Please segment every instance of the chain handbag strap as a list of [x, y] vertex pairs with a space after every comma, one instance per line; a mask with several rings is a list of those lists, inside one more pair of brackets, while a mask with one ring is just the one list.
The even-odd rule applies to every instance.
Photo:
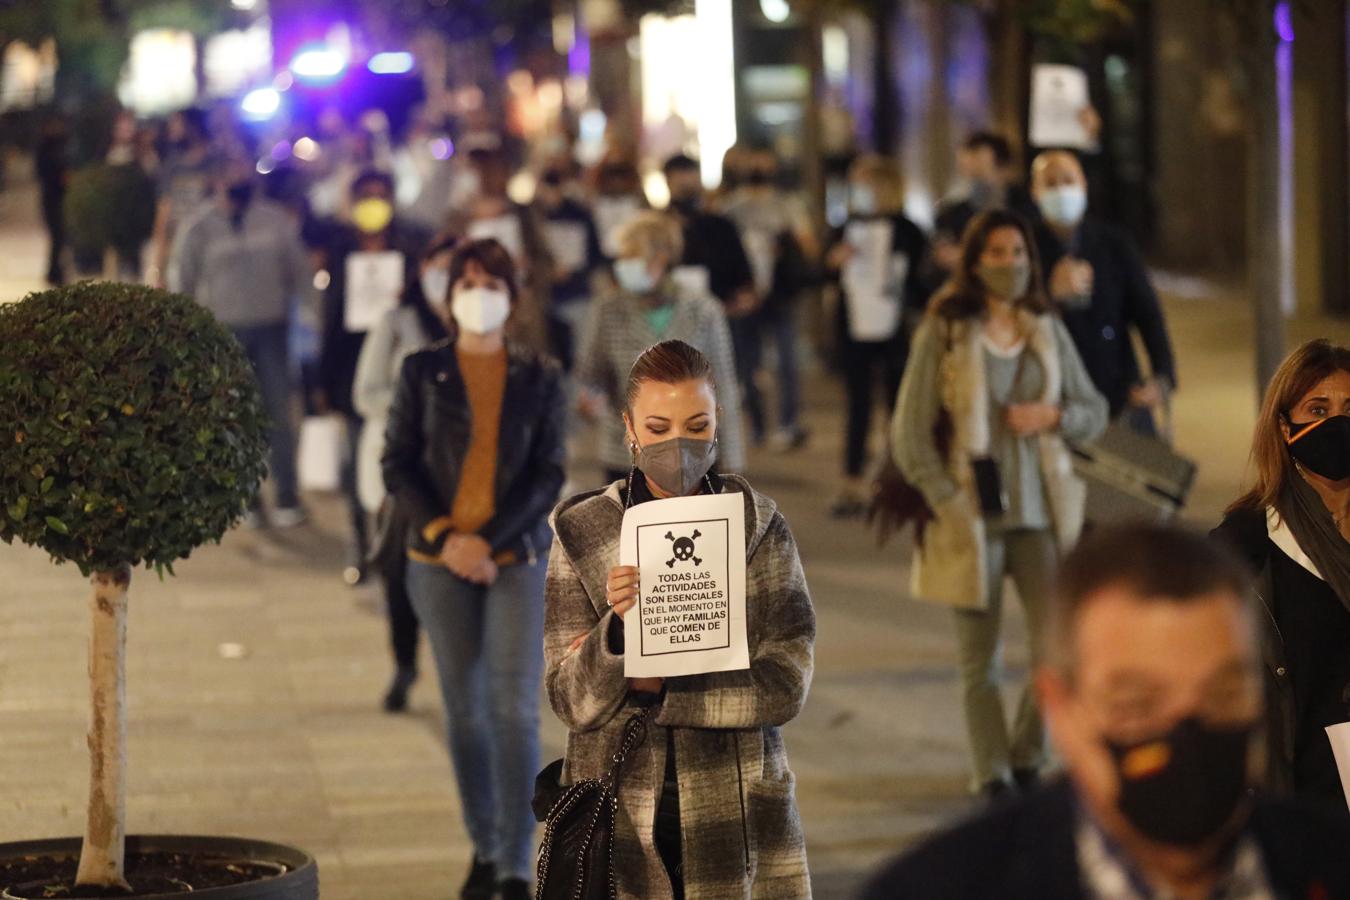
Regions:
[[611, 789], [615, 789], [618, 783], [619, 772], [628, 755], [639, 746], [646, 735], [647, 726], [653, 707], [648, 707], [631, 716], [625, 726], [624, 732], [618, 748], [611, 758], [612, 766], [605, 780], [606, 785]]

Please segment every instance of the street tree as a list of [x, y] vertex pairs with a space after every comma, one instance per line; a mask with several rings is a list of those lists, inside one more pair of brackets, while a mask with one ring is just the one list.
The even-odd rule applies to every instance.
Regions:
[[58, 563], [71, 562], [92, 582], [89, 674], [91, 698], [90, 781], [85, 833], [76, 884], [125, 889], [126, 785], [125, 653], [129, 586], [133, 567], [143, 564], [164, 574], [203, 543], [216, 542], [243, 514], [265, 474], [265, 417], [253, 371], [238, 342], [210, 313], [187, 297], [140, 286], [86, 282], [35, 294], [0, 309], [0, 423], [0, 539], [41, 547]]

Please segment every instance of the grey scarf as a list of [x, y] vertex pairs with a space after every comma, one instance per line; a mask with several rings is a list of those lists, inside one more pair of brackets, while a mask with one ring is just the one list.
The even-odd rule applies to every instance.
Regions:
[[1350, 545], [1341, 533], [1319, 494], [1301, 477], [1290, 478], [1279, 499], [1277, 510], [1290, 529], [1299, 546], [1310, 558], [1324, 579], [1345, 606], [1350, 611]]

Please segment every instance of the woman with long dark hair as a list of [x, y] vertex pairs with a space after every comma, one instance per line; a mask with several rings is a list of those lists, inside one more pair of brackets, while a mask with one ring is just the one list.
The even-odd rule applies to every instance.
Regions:
[[1350, 349], [1317, 339], [1300, 346], [1282, 363], [1268, 386], [1256, 426], [1251, 456], [1256, 473], [1253, 485], [1228, 510], [1215, 535], [1233, 544], [1260, 574], [1257, 591], [1263, 610], [1263, 648], [1267, 672], [1268, 785], [1318, 798], [1344, 812], [1344, 795], [1325, 727], [1350, 720]]
[[408, 587], [415, 612], [431, 643], [447, 715], [450, 749], [474, 854], [463, 900], [526, 900], [533, 866], [532, 786], [539, 762], [538, 697], [543, 667], [543, 590], [551, 533], [546, 519], [562, 487], [564, 395], [559, 367], [504, 337], [516, 295], [515, 267], [507, 250], [493, 238], [467, 242], [455, 251], [449, 266], [449, 339], [406, 359], [389, 415], [382, 465], [386, 486], [407, 518]]
[[[814, 613], [792, 532], [774, 502], [736, 475], [718, 475], [711, 470], [722, 420], [713, 368], [708, 358], [684, 341], [670, 340], [643, 351], [626, 378], [622, 418], [631, 461], [628, 474], [604, 489], [570, 498], [558, 507], [553, 519], [556, 534], [546, 590], [546, 684], [550, 705], [569, 730], [562, 783], [605, 776], [625, 727], [637, 712], [650, 707], [643, 742], [628, 754], [617, 786], [618, 810], [613, 848], [616, 895], [621, 900], [680, 900], [685, 897], [802, 900], [811, 897], [804, 840], [780, 726], [797, 716], [805, 700], [813, 669]], [[670, 678], [625, 679], [623, 617], [634, 613], [640, 572], [617, 564], [624, 511], [637, 503], [708, 493], [738, 493], [744, 498], [747, 580], [746, 608], [750, 669]]]
[[[966, 230], [958, 272], [933, 301], [915, 336], [890, 432], [895, 462], [935, 515], [921, 537], [913, 568], [914, 595], [954, 607], [965, 712], [971, 751], [972, 787], [991, 796], [1035, 782], [1044, 760], [1044, 731], [1030, 684], [1026, 685], [1010, 732], [1003, 707], [997, 670], [1004, 578], [1011, 575], [1027, 617], [1032, 663], [1040, 658], [1039, 632], [1056, 558], [1076, 541], [1084, 518], [1085, 484], [1073, 474], [1066, 441], [1091, 441], [1107, 426], [1107, 403], [1096, 391], [1062, 322], [1053, 314], [1043, 292], [1029, 227], [1018, 215], [996, 209], [980, 214]], [[937, 431], [951, 436], [939, 442]]]

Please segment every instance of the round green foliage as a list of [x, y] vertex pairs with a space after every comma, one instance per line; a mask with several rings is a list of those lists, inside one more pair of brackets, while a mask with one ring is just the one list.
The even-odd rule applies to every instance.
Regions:
[[73, 172], [65, 200], [65, 218], [71, 243], [79, 251], [98, 254], [111, 247], [124, 259], [138, 258], [141, 246], [152, 234], [155, 215], [155, 187], [148, 175], [136, 164], [116, 165], [98, 164]]
[[72, 286], [33, 294], [16, 304], [0, 305], [0, 539], [43, 547], [58, 561], [74, 561], [85, 574], [126, 564], [168, 567], [203, 543], [218, 540], [243, 513], [265, 474], [266, 423], [254, 373], [240, 346], [209, 312], [185, 296], [128, 284], [84, 282]]

